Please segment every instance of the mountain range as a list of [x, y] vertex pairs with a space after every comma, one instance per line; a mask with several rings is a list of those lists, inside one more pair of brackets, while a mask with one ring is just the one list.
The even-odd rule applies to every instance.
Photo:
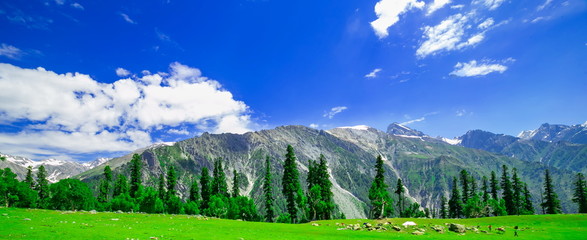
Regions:
[[[564, 212], [576, 212], [575, 205], [571, 201], [571, 185], [575, 172], [585, 172], [587, 163], [587, 146], [581, 142], [587, 134], [585, 124], [571, 126], [553, 125], [544, 124], [537, 130], [524, 132], [517, 137], [476, 130], [470, 131], [458, 138], [450, 139], [430, 136], [397, 123], [392, 123], [385, 132], [364, 125], [321, 130], [300, 126], [285, 126], [242, 134], [206, 134], [174, 143], [159, 144], [135, 151], [143, 157], [143, 183], [154, 187], [160, 174], [164, 173], [171, 164], [179, 171], [179, 192], [184, 198], [193, 180], [198, 178], [202, 167], [212, 168], [214, 159], [221, 158], [228, 179], [232, 179], [233, 170], [237, 171], [241, 180], [241, 193], [252, 197], [262, 210], [262, 184], [265, 156], [270, 156], [275, 182], [274, 189], [281, 189], [281, 176], [286, 148], [288, 144], [294, 147], [303, 186], [307, 172], [308, 160], [318, 158], [321, 153], [326, 157], [333, 185], [334, 199], [347, 218], [366, 218], [368, 210], [368, 190], [373, 179], [375, 159], [379, 155], [383, 156], [387, 185], [395, 187], [396, 179], [401, 178], [407, 190], [410, 201], [420, 203], [423, 207], [438, 208], [441, 196], [448, 196], [452, 179], [463, 169], [469, 171], [475, 178], [480, 179], [494, 171], [499, 175], [504, 164], [510, 168], [516, 168], [523, 181], [527, 182], [532, 193], [535, 208], [540, 212], [539, 206], [544, 170], [550, 169]], [[83, 170], [76, 176], [95, 188], [98, 184], [105, 165], [110, 165], [115, 174], [129, 174], [129, 163], [132, 153], [121, 157], [110, 159], [107, 163]], [[278, 208], [284, 209], [284, 202], [280, 192], [276, 190]]]

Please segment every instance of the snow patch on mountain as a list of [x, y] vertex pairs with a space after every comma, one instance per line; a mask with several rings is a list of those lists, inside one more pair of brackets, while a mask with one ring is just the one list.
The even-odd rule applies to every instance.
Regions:
[[370, 127], [365, 125], [358, 125], [354, 126], [351, 126], [337, 127], [343, 129], [348, 129], [359, 130], [366, 131], [370, 129]]
[[455, 139], [441, 138], [442, 141], [452, 145], [459, 145], [462, 141], [461, 139], [453, 138]]

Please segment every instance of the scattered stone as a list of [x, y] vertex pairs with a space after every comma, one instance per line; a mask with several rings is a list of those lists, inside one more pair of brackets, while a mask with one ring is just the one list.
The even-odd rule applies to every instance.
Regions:
[[364, 227], [367, 228], [371, 228], [372, 226], [372, 224], [370, 223], [363, 223]]
[[405, 227], [403, 228], [407, 228], [409, 226], [414, 226], [418, 225], [414, 222], [412, 221], [409, 221], [405, 222], [401, 225]]
[[150, 239], [158, 239], [158, 237], [150, 237]]
[[27, 221], [31, 221], [31, 219], [29, 218], [25, 218], [22, 220]]
[[88, 212], [91, 214], [95, 214], [98, 212], [96, 210], [92, 210]]
[[483, 230], [480, 231], [483, 233], [489, 233], [487, 231]]
[[401, 231], [401, 228], [398, 226], [393, 226], [392, 228], [397, 231]]
[[120, 210], [119, 210], [117, 211], [115, 212], [117, 213], [124, 213]]
[[457, 233], [465, 233], [466, 229], [464, 228], [466, 227], [460, 224], [450, 223], [449, 226], [449, 230]]
[[389, 222], [385, 222], [384, 225], [391, 225], [393, 223]]
[[444, 227], [443, 227], [439, 225], [435, 225], [430, 228], [439, 233], [444, 233]]
[[417, 231], [423, 232], [427, 231], [426, 230], [422, 228], [418, 228]]
[[2, 216], [8, 216], [8, 214], [7, 213], [3, 213]]
[[415, 231], [410, 234], [415, 235], [422, 235], [425, 233], [420, 231], [419, 231]]
[[320, 224], [314, 223], [310, 224], [313, 226], [320, 226]]
[[111, 220], [114, 221], [118, 221], [120, 219], [116, 218], [112, 218]]

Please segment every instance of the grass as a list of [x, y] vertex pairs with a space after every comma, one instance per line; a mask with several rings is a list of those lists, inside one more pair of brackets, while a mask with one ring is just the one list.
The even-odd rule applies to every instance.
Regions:
[[[44, 210], [0, 208], [0, 239], [161, 239], [328, 239], [495, 239], [514, 238], [514, 226], [519, 226], [519, 239], [587, 239], [587, 214], [551, 215], [516, 216], [469, 219], [390, 219], [379, 221], [358, 219], [352, 220], [334, 220], [314, 222], [320, 225], [315, 227], [311, 224], [283, 224], [248, 222], [181, 215], [112, 213], [68, 212]], [[337, 223], [351, 224], [368, 222], [375, 224], [388, 221], [395, 225], [400, 225], [406, 221], [414, 221], [419, 225], [415, 227], [426, 229], [425, 234], [420, 236], [411, 235], [415, 228], [404, 229], [399, 232], [392, 230], [379, 232], [362, 230], [358, 231], [346, 230], [338, 230]], [[469, 231], [463, 236], [447, 231], [443, 234], [437, 233], [428, 227], [428, 225], [444, 225], [444, 223], [457, 223], [466, 225], [467, 227], [480, 226], [480, 230], [487, 230], [487, 225], [492, 225], [494, 230], [487, 233], [476, 233]], [[496, 232], [496, 227], [504, 227], [506, 231], [503, 235]]]

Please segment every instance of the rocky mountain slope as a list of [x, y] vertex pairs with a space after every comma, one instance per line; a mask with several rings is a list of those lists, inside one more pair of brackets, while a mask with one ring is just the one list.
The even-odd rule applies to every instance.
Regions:
[[551, 142], [558, 142], [563, 141], [580, 144], [587, 144], [587, 121], [586, 123], [569, 126], [565, 125], [557, 124], [551, 124], [545, 123], [541, 125], [538, 129], [534, 130], [524, 131], [517, 136], [522, 139], [529, 140], [537, 140]]
[[[407, 188], [411, 199], [418, 202], [424, 207], [437, 208], [442, 194], [448, 196], [451, 180], [461, 169], [465, 169], [478, 179], [489, 175], [491, 171], [499, 172], [503, 164], [517, 168], [523, 181], [528, 182], [537, 209], [545, 166], [539, 162], [522, 160], [486, 151], [456, 146], [411, 130], [406, 127], [396, 124], [390, 127], [392, 134], [364, 126], [335, 128], [327, 131], [318, 130], [302, 126], [284, 126], [273, 129], [241, 134], [206, 134], [172, 144], [149, 148], [138, 151], [142, 156], [144, 164], [144, 182], [154, 187], [159, 175], [165, 172], [170, 165], [174, 165], [179, 172], [179, 192], [185, 194], [190, 183], [199, 176], [202, 167], [212, 168], [214, 158], [224, 158], [224, 170], [227, 174], [227, 179], [232, 179], [232, 171], [236, 169], [242, 178], [241, 192], [254, 198], [258, 205], [262, 206], [262, 192], [261, 187], [264, 170], [264, 157], [270, 155], [274, 172], [276, 194], [278, 207], [283, 208], [283, 201], [279, 191], [281, 184], [282, 165], [287, 144], [292, 144], [297, 155], [302, 184], [304, 183], [309, 159], [317, 159], [320, 154], [325, 154], [332, 178], [335, 201], [347, 218], [362, 218], [367, 216], [369, 200], [368, 190], [375, 174], [373, 167], [377, 155], [382, 155], [385, 163], [387, 185], [394, 186], [398, 178], [402, 179]], [[570, 188], [566, 188], [573, 177], [573, 172], [551, 168], [555, 183], [565, 211], [571, 212], [575, 209], [570, 200]], [[77, 176], [95, 187], [101, 178], [104, 164]], [[128, 174], [128, 164], [131, 154], [113, 159], [108, 163], [116, 173]], [[396, 128], [401, 128], [403, 132], [396, 132]]]
[[0, 161], [0, 168], [10, 168], [21, 181], [26, 175], [28, 166], [32, 166], [33, 172], [35, 175], [40, 166], [44, 165], [48, 175], [48, 180], [53, 183], [54, 182], [77, 175], [100, 165], [111, 160], [108, 158], [100, 158], [90, 162], [82, 163], [71, 161], [58, 160], [54, 159], [49, 159], [38, 161], [34, 161], [30, 159], [22, 157], [3, 154], [0, 155], [6, 157], [6, 161]]

